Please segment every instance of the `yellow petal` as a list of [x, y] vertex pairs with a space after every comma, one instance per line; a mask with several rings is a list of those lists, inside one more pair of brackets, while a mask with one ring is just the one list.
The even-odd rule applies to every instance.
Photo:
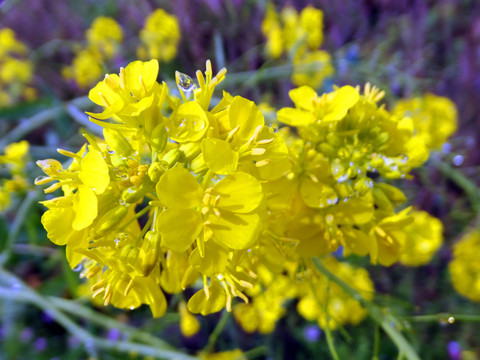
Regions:
[[236, 214], [226, 211], [221, 211], [221, 216], [219, 217], [214, 215], [208, 218], [211, 222], [210, 227], [214, 235], [213, 240], [222, 246], [226, 246], [232, 249], [245, 249], [253, 245], [258, 239], [258, 237], [262, 229], [261, 218], [258, 214]]
[[79, 231], [91, 225], [97, 216], [98, 211], [97, 206], [98, 201], [96, 196], [94, 192], [88, 187], [84, 185], [80, 185], [73, 199], [73, 210], [75, 214], [72, 224], [72, 229]]
[[159, 63], [155, 58], [147, 62], [135, 61], [130, 63], [125, 69], [125, 86], [136, 98], [140, 98], [146, 95], [153, 87], [157, 79], [159, 68]]
[[315, 120], [312, 113], [300, 109], [290, 108], [281, 108], [277, 114], [278, 120], [288, 125], [301, 127], [310, 125]]
[[300, 193], [305, 203], [309, 206], [315, 208], [320, 208], [335, 204], [338, 200], [337, 194], [334, 189], [330, 186], [319, 182], [314, 182], [312, 179], [308, 178], [303, 180], [300, 186]]
[[156, 186], [157, 195], [162, 203], [169, 208], [176, 209], [190, 209], [201, 205], [204, 192], [198, 183], [190, 172], [184, 168], [180, 167], [174, 167], [163, 174]]
[[193, 268], [201, 273], [211, 277], [214, 277], [221, 273], [225, 271], [226, 263], [227, 265], [228, 256], [227, 252], [222, 248], [216, 244], [210, 241], [205, 243], [205, 256], [201, 257], [197, 247], [192, 253], [189, 258], [189, 261]]
[[235, 96], [231, 104], [229, 110], [229, 120], [231, 129], [235, 129], [238, 125], [239, 129], [235, 135], [233, 142], [234, 146], [241, 146], [252, 137], [258, 126], [264, 126], [264, 119], [263, 115], [254, 102], [251, 101], [240, 96]]
[[221, 310], [225, 307], [226, 303], [226, 296], [224, 291], [222, 287], [215, 282], [209, 287], [209, 297], [208, 300], [203, 289], [200, 290], [193, 295], [188, 302], [187, 306], [189, 311], [193, 313], [199, 313], [205, 316], [206, 315], [217, 312]]
[[302, 86], [298, 88], [289, 91], [289, 96], [294, 103], [296, 108], [309, 111], [313, 111], [313, 106], [312, 99], [316, 98], [317, 94], [314, 89], [309, 86]]
[[179, 106], [177, 110], [168, 118], [165, 118], [165, 125], [168, 131], [170, 139], [180, 143], [190, 141], [198, 141], [203, 137], [208, 128], [208, 119], [206, 113], [198, 103], [194, 101], [190, 101]]
[[161, 239], [162, 245], [173, 251], [182, 252], [187, 250], [198, 235], [202, 229], [202, 225], [203, 223], [201, 215], [198, 211], [187, 209], [167, 209], [158, 216], [157, 223], [157, 229], [162, 237]]
[[101, 152], [95, 150], [90, 147], [89, 151], [81, 161], [81, 167], [79, 177], [83, 184], [88, 186], [98, 194], [102, 194], [107, 187], [110, 181], [108, 165], [106, 163]]
[[212, 193], [215, 197], [219, 195], [220, 197], [217, 203], [217, 207], [237, 213], [248, 213], [258, 208], [263, 200], [263, 192], [262, 187], [258, 180], [246, 173], [242, 172], [238, 172], [227, 176], [214, 186]]
[[223, 175], [228, 175], [235, 171], [237, 167], [239, 156], [237, 152], [232, 150], [230, 144], [223, 140], [212, 138], [203, 139], [201, 146], [204, 160], [211, 171], [212, 171], [216, 174]]

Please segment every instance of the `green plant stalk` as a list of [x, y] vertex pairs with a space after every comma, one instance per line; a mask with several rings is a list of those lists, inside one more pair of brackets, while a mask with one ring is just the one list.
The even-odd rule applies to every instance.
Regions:
[[115, 342], [99, 338], [84, 329], [78, 325], [60, 310], [47, 298], [39, 294], [18, 278], [3, 269], [0, 269], [0, 278], [10, 284], [19, 284], [14, 290], [0, 287], [0, 297], [33, 304], [45, 311], [61, 325], [71, 334], [79, 339], [86, 347], [95, 348], [106, 350], [113, 350], [128, 353], [133, 352], [140, 355], [163, 359], [194, 360], [199, 358], [159, 345], [153, 346], [126, 341], [119, 341]]
[[[327, 294], [325, 310], [326, 314], [326, 319], [325, 332], [327, 344], [328, 347], [332, 357], [335, 360], [340, 360], [337, 352], [336, 351], [334, 343], [332, 334], [329, 326], [329, 322], [330, 318], [328, 310], [328, 306], [330, 295], [330, 281], [331, 280], [327, 279]], [[317, 301], [318, 303], [318, 299], [316, 299]]]
[[35, 190], [29, 192], [26, 197], [21, 204], [18, 210], [14, 220], [11, 226], [7, 236], [5, 244], [2, 244], [2, 251], [0, 255], [0, 266], [4, 264], [9, 259], [12, 249], [12, 247], [16, 240], [18, 236], [22, 226], [25, 221], [29, 211], [34, 204], [37, 200], [40, 195], [40, 190]]
[[457, 315], [449, 313], [438, 313], [438, 314], [414, 316], [406, 317], [404, 319], [411, 322], [443, 322], [448, 323], [450, 318], [454, 318], [453, 319], [452, 323], [457, 321], [474, 322], [480, 322], [480, 315], [462, 314], [457, 314]]
[[36, 129], [45, 125], [68, 110], [65, 108], [70, 104], [79, 108], [85, 108], [92, 104], [88, 97], [81, 97], [64, 104], [58, 105], [48, 109], [44, 110], [29, 118], [24, 120], [1, 139], [0, 140], [0, 152], [3, 152], [4, 148], [10, 143], [17, 141], [23, 138], [28, 134]]
[[364, 299], [358, 291], [351, 287], [346, 283], [328, 270], [317, 257], [312, 258], [313, 263], [318, 271], [332, 281], [336, 283], [339, 287], [362, 305], [367, 311], [369, 315], [385, 332], [396, 345], [401, 353], [409, 360], [421, 360], [411, 345], [402, 334], [391, 325], [391, 320], [383, 315], [378, 307], [372, 303]]
[[207, 354], [211, 352], [218, 338], [224, 329], [230, 317], [230, 312], [223, 310], [221, 317], [216, 326], [210, 335], [207, 343], [203, 350], [200, 352], [203, 354]]

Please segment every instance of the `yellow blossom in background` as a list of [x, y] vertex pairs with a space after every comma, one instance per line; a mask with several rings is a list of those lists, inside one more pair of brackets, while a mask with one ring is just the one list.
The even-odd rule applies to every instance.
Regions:
[[[344, 292], [337, 284], [330, 282], [324, 278], [314, 278], [310, 284], [303, 284], [300, 291], [301, 292], [300, 299], [297, 306], [298, 312], [306, 319], [312, 321], [316, 321], [321, 328], [325, 329], [327, 325], [330, 329], [334, 330], [342, 325], [349, 324], [356, 325], [364, 319], [367, 313], [360, 303]], [[352, 267], [350, 264], [339, 262], [335, 258], [331, 257], [324, 260], [324, 265], [333, 273], [359, 292], [365, 300], [373, 300], [374, 290], [373, 283], [365, 269]]]
[[426, 147], [430, 149], [439, 149], [457, 129], [457, 110], [455, 104], [448, 98], [431, 94], [426, 94], [425, 96], [412, 98], [413, 99], [399, 100], [396, 104], [393, 113], [402, 117], [408, 117], [412, 119], [416, 130], [415, 134], [424, 142]]
[[288, 6], [283, 8], [279, 15], [276, 12], [273, 3], [268, 2], [266, 9], [266, 13], [262, 25], [262, 31], [267, 40], [266, 47], [267, 56], [276, 59], [281, 57], [282, 53], [288, 53], [292, 60], [293, 70], [292, 81], [296, 86], [307, 85], [316, 88], [321, 86], [326, 78], [330, 77], [334, 73], [334, 69], [331, 63], [331, 57], [327, 52], [318, 50], [323, 41], [323, 12], [309, 5], [299, 13], [292, 7]]
[[196, 317], [189, 312], [185, 303], [186, 302], [182, 302], [179, 306], [180, 322], [180, 329], [182, 333], [185, 337], [191, 337], [198, 333], [200, 329], [200, 324]]
[[29, 160], [29, 143], [24, 140], [17, 143], [12, 143], [5, 147], [3, 155], [0, 155], [0, 175], [3, 175], [0, 179], [0, 212], [7, 210], [11, 204], [15, 194], [25, 191], [29, 184], [26, 173], [26, 167]]
[[112, 58], [117, 53], [117, 49], [123, 39], [123, 34], [122, 29], [118, 23], [112, 18], [100, 16], [93, 21], [90, 27], [86, 32], [86, 38], [88, 43], [88, 47], [101, 53], [106, 59]]
[[307, 85], [316, 88], [320, 87], [323, 84], [324, 80], [334, 74], [334, 69], [331, 63], [331, 59], [330, 54], [321, 50], [309, 52], [299, 52], [293, 60], [293, 69], [292, 82], [297, 86]]
[[173, 15], [169, 14], [162, 9], [157, 9], [146, 18], [144, 27], [141, 31], [139, 37], [143, 44], [138, 48], [137, 53], [141, 59], [157, 59], [164, 62], [168, 62], [176, 56], [179, 40], [180, 42], [180, 29], [178, 19]]
[[474, 229], [463, 236], [458, 243], [454, 244], [453, 249], [453, 258], [449, 264], [449, 269], [453, 286], [458, 293], [473, 301], [480, 301], [480, 263], [478, 260], [478, 254], [480, 250], [480, 231]]
[[243, 353], [241, 350], [237, 349], [229, 351], [226, 351], [215, 353], [201, 355], [201, 359], [204, 360], [246, 360], [247, 358]]
[[83, 49], [75, 57], [71, 65], [63, 68], [62, 71], [62, 76], [66, 79], [73, 79], [82, 89], [90, 85], [99, 79], [103, 73], [103, 70], [101, 65], [100, 54], [90, 49]]
[[16, 38], [14, 31], [8, 28], [0, 29], [0, 106], [11, 105], [22, 99], [33, 100], [36, 96], [36, 91], [29, 85], [33, 78], [33, 63], [27, 57], [28, 50], [26, 46]]
[[78, 49], [71, 65], [67, 66], [62, 69], [62, 75], [65, 79], [75, 81], [80, 88], [85, 88], [91, 85], [100, 78], [104, 72], [103, 67], [105, 62], [114, 57], [119, 51], [119, 47], [123, 39], [123, 33], [119, 24], [112, 18], [100, 16], [96, 18], [85, 32], [86, 46], [81, 45]]
[[424, 211], [413, 211], [411, 215], [414, 219], [412, 223], [406, 226], [404, 230], [409, 234], [403, 247], [404, 247], [400, 260], [401, 263], [408, 266], [418, 266], [428, 264], [436, 252], [441, 246], [443, 242], [443, 226], [440, 220], [430, 215]]

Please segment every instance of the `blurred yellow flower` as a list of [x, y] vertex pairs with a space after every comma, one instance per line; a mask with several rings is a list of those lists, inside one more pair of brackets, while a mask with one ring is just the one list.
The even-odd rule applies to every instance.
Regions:
[[463, 236], [458, 243], [454, 244], [453, 249], [453, 258], [449, 264], [449, 269], [453, 286], [458, 293], [471, 300], [476, 302], [480, 301], [480, 263], [478, 260], [478, 254], [480, 251], [480, 230], [473, 230]]
[[112, 18], [100, 16], [93, 21], [90, 27], [86, 32], [86, 37], [88, 44], [88, 48], [92, 49], [101, 53], [106, 59], [112, 58], [118, 51], [118, 47], [121, 43], [123, 39], [123, 33], [119, 24]]
[[428, 149], [439, 149], [457, 129], [457, 110], [455, 104], [448, 98], [427, 93], [424, 97], [416, 97], [411, 99], [399, 100], [396, 104], [393, 110], [393, 114], [402, 117], [408, 117], [412, 119], [416, 130], [415, 135], [422, 139]]
[[169, 14], [162, 9], [157, 9], [149, 15], [146, 19], [144, 27], [140, 33], [140, 38], [143, 43], [143, 45], [138, 48], [137, 53], [141, 59], [157, 59], [164, 62], [168, 62], [176, 56], [178, 44], [180, 40], [180, 29], [178, 19], [173, 15]]
[[408, 266], [418, 266], [428, 264], [431, 260], [433, 256], [443, 243], [443, 226], [440, 220], [430, 215], [424, 211], [412, 211], [411, 216], [415, 219], [412, 223], [406, 226], [404, 230], [408, 235], [404, 244], [402, 254], [400, 258], [401, 263]]

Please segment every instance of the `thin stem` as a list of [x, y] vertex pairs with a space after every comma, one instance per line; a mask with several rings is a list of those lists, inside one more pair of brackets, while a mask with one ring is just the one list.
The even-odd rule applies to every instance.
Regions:
[[471, 204], [474, 211], [478, 214], [480, 214], [480, 191], [476, 184], [468, 178], [460, 171], [452, 167], [445, 162], [439, 161], [432, 161], [433, 166], [438, 170], [444, 175], [455, 183], [459, 187], [464, 191]]
[[405, 320], [413, 322], [439, 322], [452, 323], [457, 321], [474, 322], [480, 322], [480, 315], [460, 314], [455, 315], [450, 313], [439, 313], [437, 314], [427, 315], [413, 316], [404, 318]]
[[380, 328], [378, 324], [379, 323], [375, 323], [374, 342], [373, 353], [372, 360], [377, 360], [379, 359], [380, 341]]
[[[62, 104], [57, 106], [44, 110], [29, 118], [24, 120], [20, 123], [0, 140], [0, 153], [10, 143], [17, 141], [23, 138], [28, 134], [38, 128], [43, 126], [65, 112], [65, 105]], [[66, 105], [71, 104], [77, 107], [83, 108], [88, 106], [92, 102], [86, 97], [81, 97], [71, 101]]]
[[127, 341], [115, 342], [99, 338], [79, 326], [53, 304], [49, 299], [37, 293], [21, 280], [12, 274], [3, 269], [0, 269], [0, 278], [15, 287], [14, 290], [6, 288], [0, 287], [0, 297], [33, 304], [45, 311], [71, 334], [83, 342], [87, 349], [99, 349], [119, 351], [127, 353], [134, 352], [139, 355], [156, 357], [157, 358], [173, 358], [181, 360], [193, 360], [198, 358], [159, 345], [151, 346]]
[[331, 280], [327, 279], [327, 289], [326, 304], [325, 308], [326, 312], [326, 317], [325, 332], [327, 344], [332, 357], [335, 360], [339, 360], [339, 357], [336, 351], [334, 343], [333, 338], [329, 325], [330, 315], [329, 317], [328, 305], [330, 294], [330, 281]]
[[375, 322], [379, 324], [385, 332], [396, 345], [400, 351], [402, 351], [408, 360], [421, 360], [411, 345], [402, 334], [391, 325], [393, 319], [384, 315], [376, 305], [364, 299], [358, 291], [350, 286], [341, 279], [329, 271], [321, 262], [317, 257], [312, 258], [313, 263], [318, 271], [329, 279], [334, 282], [344, 291], [360, 303], [367, 311], [369, 315]]
[[21, 204], [18, 210], [9, 232], [1, 254], [0, 255], [0, 266], [4, 264], [8, 259], [12, 251], [12, 247], [16, 240], [23, 224], [31, 208], [38, 198], [40, 194], [40, 190], [35, 190], [28, 193], [26, 197]]
[[253, 359], [260, 356], [267, 354], [268, 350], [268, 347], [266, 346], [259, 346], [257, 347], [252, 349], [244, 352], [243, 355], [248, 359]]
[[203, 350], [202, 351], [203, 354], [207, 354], [210, 353], [214, 346], [218, 338], [224, 329], [228, 321], [230, 316], [230, 312], [223, 310], [222, 315], [216, 326], [209, 337], [207, 344]]

